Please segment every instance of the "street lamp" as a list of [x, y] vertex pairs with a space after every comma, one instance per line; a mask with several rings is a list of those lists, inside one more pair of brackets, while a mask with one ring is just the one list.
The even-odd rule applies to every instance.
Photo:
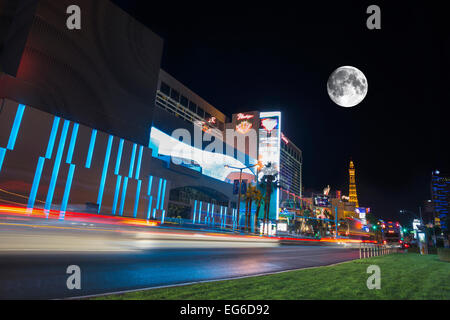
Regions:
[[[240, 220], [240, 207], [241, 191], [242, 175], [242, 171], [246, 169], [252, 168], [256, 166], [260, 167], [260, 163], [259, 162], [256, 164], [244, 167], [236, 167], [228, 165], [224, 165], [225, 168], [230, 168], [235, 169], [240, 171], [239, 177], [239, 181], [238, 200], [237, 206], [238, 218], [238, 224]], [[257, 175], [256, 177], [256, 182], [257, 180]]]

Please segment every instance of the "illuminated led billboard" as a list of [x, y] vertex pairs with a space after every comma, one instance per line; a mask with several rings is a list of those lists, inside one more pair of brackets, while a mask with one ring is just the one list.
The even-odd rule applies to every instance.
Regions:
[[[202, 150], [184, 142], [180, 141], [168, 134], [154, 127], [152, 127], [151, 133], [150, 146], [155, 153], [155, 155], [171, 157], [171, 161], [177, 162], [177, 159], [185, 163], [187, 159], [190, 163], [194, 163], [201, 167], [202, 173], [203, 174], [222, 181], [230, 180], [231, 175], [237, 171], [231, 167], [236, 167], [240, 168], [245, 167], [245, 164], [231, 156], [218, 152], [214, 152], [206, 150]], [[244, 169], [243, 172], [252, 175], [252, 171], [249, 169]]]
[[[281, 132], [281, 112], [260, 112], [260, 120], [258, 134], [258, 160], [264, 165], [270, 163], [275, 172], [279, 175], [280, 167]], [[276, 188], [272, 194], [270, 211], [269, 212], [269, 218], [278, 220], [279, 210], [279, 188]], [[261, 174], [258, 179], [261, 180], [262, 176]]]

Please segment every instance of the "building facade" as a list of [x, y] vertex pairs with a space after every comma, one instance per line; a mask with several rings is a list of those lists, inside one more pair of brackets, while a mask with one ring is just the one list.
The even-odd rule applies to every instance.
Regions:
[[[274, 220], [278, 220], [280, 212], [288, 206], [290, 209], [299, 208], [302, 196], [302, 152], [294, 143], [281, 132], [281, 112], [274, 112], [248, 111], [232, 115], [232, 122], [226, 124], [226, 129], [235, 132], [238, 137], [232, 136], [233, 141], [227, 141], [237, 149], [257, 160], [263, 165], [271, 164], [277, 174], [277, 187], [273, 194], [271, 201], [271, 207], [269, 217]], [[258, 181], [261, 181], [263, 173], [257, 171]]]
[[[234, 115], [230, 118], [160, 68], [163, 40], [108, 0], [60, 0], [5, 0], [0, 7], [0, 45], [0, 203], [56, 212], [63, 217], [67, 212], [76, 211], [150, 219], [184, 218], [196, 223], [217, 223], [235, 226], [239, 224], [233, 183], [240, 175], [240, 168], [253, 166], [260, 161], [276, 171], [278, 184], [300, 198], [302, 194], [301, 150], [281, 134], [281, 113], [256, 111]], [[67, 9], [71, 5], [80, 6], [83, 15], [82, 28], [78, 30], [66, 29]], [[271, 198], [269, 219], [277, 220], [280, 209], [280, 188], [275, 188]], [[250, 182], [261, 184], [264, 174], [253, 167], [242, 170], [242, 178]]]
[[432, 202], [435, 214], [435, 218], [439, 219], [440, 226], [443, 231], [448, 233], [449, 228], [448, 223], [448, 218], [450, 207], [450, 177], [446, 177], [441, 175], [439, 171], [433, 171], [431, 178], [431, 190]]
[[292, 193], [296, 196], [302, 197], [303, 186], [302, 185], [302, 151], [288, 138], [282, 133], [281, 140], [281, 154], [280, 177], [280, 187], [287, 191], [288, 193]]
[[201, 126], [204, 131], [212, 129], [223, 131], [227, 120], [226, 116], [213, 106], [162, 69], [160, 69], [156, 95], [156, 106], [163, 109], [172, 114], [196, 125]]
[[[223, 225], [236, 225], [235, 197], [229, 178], [234, 172], [223, 167], [225, 162], [235, 166], [246, 165], [231, 157], [220, 157], [206, 148], [211, 142], [200, 136], [200, 146], [182, 144], [171, 136], [174, 130], [181, 128], [194, 136], [198, 130], [203, 134], [214, 131], [198, 125], [200, 121], [208, 122], [212, 128], [219, 128], [226, 120], [224, 115], [160, 69], [163, 40], [108, 0], [37, 1], [16, 0], [1, 2], [0, 16], [5, 18], [0, 25], [0, 172], [0, 205], [25, 207], [30, 210], [46, 210], [48, 214], [57, 214], [62, 218], [69, 212], [81, 212], [165, 221], [170, 211], [183, 217], [187, 213], [194, 223], [219, 222]], [[66, 29], [67, 8], [70, 4], [79, 6], [83, 14], [81, 30]], [[189, 154], [189, 163], [172, 161], [175, 158], [182, 158], [182, 154], [174, 152], [181, 145], [183, 154]], [[188, 120], [185, 105], [196, 113]], [[171, 200], [186, 207], [170, 208]], [[170, 103], [163, 106], [164, 97]], [[171, 88], [165, 97], [167, 85]], [[175, 109], [167, 110], [174, 103]]]

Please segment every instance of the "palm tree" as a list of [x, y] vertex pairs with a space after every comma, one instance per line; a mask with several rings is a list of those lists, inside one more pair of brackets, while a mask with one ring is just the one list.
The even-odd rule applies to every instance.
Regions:
[[257, 206], [255, 213], [255, 219], [254, 223], [255, 227], [255, 231], [256, 231], [258, 218], [260, 209], [264, 198], [260, 190], [259, 190], [255, 188], [254, 199]]
[[274, 188], [275, 190], [278, 186], [276, 184], [276, 178], [278, 174], [277, 170], [271, 165], [270, 161], [262, 170], [263, 175], [262, 180], [262, 184], [265, 188], [264, 207], [263, 229], [263, 233], [267, 232], [266, 231], [266, 225], [268, 222], [270, 207], [270, 198]]
[[257, 223], [257, 219], [262, 201], [263, 197], [261, 193], [257, 188], [256, 186], [249, 185], [249, 186], [245, 195], [244, 196], [246, 202], [245, 221], [245, 230], [250, 233], [251, 227], [251, 221], [252, 209], [253, 203], [256, 203], [257, 207], [255, 215], [255, 227]]
[[244, 196], [246, 205], [245, 216], [245, 225], [244, 229], [245, 231], [249, 231], [250, 220], [252, 203], [254, 198], [254, 194], [256, 187], [249, 185], [246, 193]]

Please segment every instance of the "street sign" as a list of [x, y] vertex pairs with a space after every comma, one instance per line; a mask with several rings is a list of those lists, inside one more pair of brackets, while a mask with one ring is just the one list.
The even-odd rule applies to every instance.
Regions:
[[418, 227], [421, 223], [419, 219], [414, 219], [413, 222], [413, 230], [418, 230]]

